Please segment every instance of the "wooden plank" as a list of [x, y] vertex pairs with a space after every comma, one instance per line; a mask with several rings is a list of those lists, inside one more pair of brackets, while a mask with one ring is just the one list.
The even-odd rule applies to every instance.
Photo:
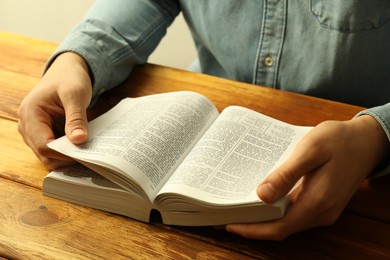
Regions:
[[55, 49], [57, 44], [43, 40], [33, 38], [7, 32], [0, 31], [0, 47], [1, 51], [0, 68], [0, 117], [2, 117], [17, 120], [17, 110], [21, 101], [26, 94], [34, 87], [42, 73], [45, 62]]
[[247, 107], [265, 114], [293, 124], [308, 125], [315, 125], [325, 120], [348, 120], [364, 108], [297, 94], [230, 80], [220, 78], [208, 75], [194, 73], [177, 69], [168, 68], [150, 64], [141, 66], [137, 67], [126, 81], [118, 88], [108, 93], [109, 95], [121, 98], [127, 96], [141, 96], [150, 94], [184, 90], [196, 91], [209, 97], [220, 110], [230, 105], [235, 105]]
[[0, 117], [7, 118], [11, 120], [17, 121], [18, 119], [17, 111], [20, 104], [23, 99], [34, 86], [38, 82], [38, 78], [17, 73], [8, 71], [0, 70]]
[[132, 259], [136, 258], [149, 259], [171, 259], [175, 258], [192, 259], [204, 258], [217, 259], [249, 259], [249, 257], [199, 240], [184, 236], [175, 232], [121, 217], [42, 196], [40, 190], [0, 178], [0, 192], [3, 196], [0, 205], [0, 256], [13, 259]]
[[[368, 198], [375, 204], [365, 203], [361, 203], [361, 200], [355, 202], [360, 206], [355, 211], [360, 214], [365, 212], [372, 218], [384, 219], [388, 222], [382, 223], [370, 220], [368, 226], [367, 219], [361, 217], [357, 219], [352, 215], [345, 212], [340, 219], [347, 219], [354, 218], [354, 221], [343, 221], [331, 227], [304, 232], [287, 240], [282, 243], [276, 243], [262, 242], [247, 240], [222, 232], [216, 231], [209, 228], [179, 228], [164, 226], [159, 226], [163, 229], [173, 230], [171, 232], [188, 236], [216, 245], [226, 248], [231, 248], [246, 255], [254, 256], [258, 255], [274, 257], [278, 255], [282, 251], [284, 256], [301, 256], [301, 254], [317, 257], [321, 255], [331, 254], [334, 255], [342, 248], [348, 246], [358, 253], [362, 243], [361, 240], [356, 248], [349, 244], [357, 238], [361, 239], [362, 228], [370, 227], [370, 229], [364, 231], [366, 244], [376, 245], [378, 254], [384, 252], [385, 248], [371, 239], [380, 239], [383, 243], [388, 244], [390, 240], [389, 219], [390, 211], [388, 205], [388, 200], [377, 190], [373, 193], [370, 191], [369, 186], [365, 186], [364, 190], [358, 192], [355, 196]], [[23, 142], [16, 129], [16, 122], [0, 119], [0, 143], [3, 149], [0, 149], [0, 176], [7, 179], [34, 187], [40, 192], [43, 177], [47, 174], [47, 170]], [[318, 245], [326, 244], [333, 240], [340, 231], [349, 230], [350, 234], [346, 235], [333, 246], [338, 249], [335, 251], [325, 247], [318, 250]], [[122, 217], [122, 225], [130, 225], [133, 221]], [[299, 249], [298, 251], [296, 247], [305, 243], [314, 245], [312, 246], [306, 246], [305, 250]], [[386, 190], [388, 186], [383, 185], [382, 189]], [[4, 201], [4, 205], [8, 204]]]
[[[348, 255], [367, 258], [380, 258], [389, 254], [389, 232], [390, 209], [387, 204], [390, 199], [390, 177], [384, 177], [377, 181], [365, 181], [360, 188], [337, 223], [330, 227], [313, 229], [294, 236], [280, 243], [246, 240], [232, 235], [206, 228], [178, 228], [163, 226], [146, 225], [140, 229], [153, 230], [157, 227], [158, 232], [173, 234], [185, 240], [192, 236], [199, 243], [208, 242], [211, 247], [224, 248], [247, 255], [264, 258], [309, 256], [313, 258], [324, 257], [336, 258]], [[328, 119], [347, 120], [362, 108], [270, 89], [243, 83], [152, 65], [139, 66], [122, 86], [105, 94], [98, 102], [98, 108], [90, 111], [91, 118], [107, 109], [125, 96], [139, 96], [170, 91], [185, 90], [197, 91], [211, 98], [220, 110], [229, 105], [242, 105], [294, 124], [313, 125]], [[0, 48], [6, 49], [8, 54], [0, 59], [0, 117], [11, 119], [13, 122], [0, 118], [0, 177], [40, 189], [42, 179], [48, 172], [23, 142], [16, 129], [17, 108], [23, 97], [36, 83], [46, 60], [56, 45], [21, 36], [4, 33], [0, 33]], [[41, 246], [48, 255], [53, 248], [46, 248], [49, 242], [45, 240], [37, 241], [30, 237], [26, 240], [31, 244], [23, 248], [21, 237], [15, 237], [13, 244], [6, 243], [3, 236], [0, 244], [10, 253], [6, 256], [24, 257], [18, 252], [22, 249], [34, 250], [32, 244], [37, 247]], [[116, 227], [126, 225], [132, 226], [134, 221], [59, 201], [63, 208], [70, 208], [74, 219], [80, 218], [85, 219], [88, 214], [101, 214], [116, 221]], [[34, 196], [41, 196], [39, 190], [15, 185], [20, 188], [12, 188], [14, 195], [27, 194], [32, 190], [36, 191]], [[40, 202], [28, 211], [43, 213], [47, 205]], [[83, 235], [73, 230], [72, 236], [82, 236], [86, 240]], [[0, 224], [1, 229], [10, 223], [6, 221]], [[4, 213], [0, 213], [0, 217], [12, 218]], [[9, 202], [0, 206], [8, 207], [13, 204]], [[4, 189], [4, 195], [11, 193], [9, 189]], [[67, 224], [63, 223], [62, 229], [70, 228]], [[140, 242], [135, 240], [129, 240], [130, 244]], [[48, 231], [47, 235], [56, 233]], [[13, 205], [16, 211], [18, 206]], [[27, 193], [24, 189], [31, 190]], [[97, 239], [102, 243], [102, 238]], [[92, 253], [87, 257], [93, 257]], [[38, 197], [43, 200], [49, 199]], [[290, 111], [301, 111], [296, 113]]]
[[[211, 76], [192, 73], [185, 71], [157, 66], [151, 64], [138, 67], [132, 75], [115, 93], [118, 97], [131, 96], [139, 96], [149, 94], [180, 90], [190, 90], [197, 91], [211, 98], [220, 110], [229, 105], [240, 105], [248, 107], [291, 123], [306, 125], [312, 125], [328, 119], [346, 120], [363, 108], [308, 97], [294, 94], [277, 91], [271, 89], [219, 78]], [[1, 75], [0, 88], [2, 93], [9, 97], [7, 100], [0, 100], [0, 105], [9, 100], [15, 99], [14, 103], [19, 104], [24, 95], [35, 85], [42, 72], [45, 63], [57, 45], [51, 42], [0, 31], [0, 47], [2, 51], [2, 58], [0, 62], [0, 71]], [[16, 110], [9, 111], [9, 117], [16, 118]], [[294, 109], [299, 109], [300, 113], [290, 113]], [[317, 117], [312, 117], [315, 112]]]
[[332, 226], [311, 229], [291, 236], [285, 240], [280, 242], [248, 240], [237, 238], [231, 235], [222, 232], [216, 233], [210, 233], [205, 237], [205, 229], [193, 228], [180, 228], [186, 231], [187, 235], [190, 234], [203, 240], [207, 239], [211, 243], [241, 251], [248, 255], [257, 256], [260, 252], [264, 258], [273, 259], [343, 259], [347, 257], [353, 259], [387, 259], [390, 254], [390, 227], [388, 223], [384, 223], [363, 217], [348, 213], [344, 213], [336, 223]]
[[48, 58], [54, 51], [57, 46], [56, 43], [13, 33], [10, 32], [0, 31], [0, 41], [1, 57], [0, 70], [6, 71], [10, 71], [29, 76], [38, 77], [41, 75], [43, 66]]
[[[218, 78], [212, 76], [196, 74], [175, 69], [161, 67], [155, 65], [147, 64], [137, 68], [127, 80], [120, 87], [105, 94], [97, 105], [105, 110], [104, 104], [111, 104], [125, 96], [140, 96], [171, 91], [190, 90], [199, 92], [209, 97], [216, 105], [220, 111], [230, 105], [244, 106], [290, 123], [301, 125], [315, 125], [326, 120], [348, 120], [364, 108], [336, 102], [276, 90], [239, 82]], [[381, 221], [390, 222], [390, 209], [387, 205], [390, 200], [390, 176], [373, 181], [366, 180], [353, 198], [347, 209], [358, 214], [373, 217]]]
[[47, 175], [48, 171], [26, 144], [23, 141], [17, 130], [17, 124], [16, 122], [0, 118], [0, 177], [21, 183], [40, 189], [42, 186], [42, 178]]
[[390, 225], [390, 209], [389, 205], [390, 199], [390, 174], [376, 179], [367, 179], [361, 184], [359, 189], [352, 198], [347, 207], [347, 210], [356, 214], [381, 221]]
[[[1, 135], [0, 135], [2, 147], [8, 147], [5, 149], [1, 149], [0, 154], [1, 168], [0, 176], [1, 176], [39, 188], [41, 185], [41, 180], [47, 173], [45, 169], [35, 157], [35, 156], [24, 143], [18, 133], [16, 124], [1, 120]], [[374, 216], [378, 219], [386, 221], [390, 220], [390, 208], [386, 206], [390, 198], [390, 191], [386, 185], [374, 185], [378, 182], [371, 182], [366, 181], [352, 200], [350, 208], [360, 214]], [[109, 93], [102, 98], [97, 107], [101, 108], [105, 107], [108, 108], [117, 100], [111, 97], [116, 93]], [[220, 103], [220, 108], [223, 109], [222, 99], [218, 97], [211, 97], [216, 101]], [[256, 110], [260, 110], [264, 109], [262, 105], [250, 106]], [[381, 182], [389, 183], [389, 177], [381, 178]], [[146, 77], [145, 88], [138, 88], [145, 91], [147, 82], [151, 77]], [[322, 106], [326, 107], [332, 105], [324, 101]], [[312, 112], [313, 118], [319, 118], [316, 113]], [[348, 116], [349, 110], [345, 109], [346, 112], [342, 116]], [[332, 104], [334, 108], [342, 104]], [[16, 163], [21, 168], [14, 168]], [[129, 86], [128, 89], [136, 89]], [[332, 111], [330, 108], [324, 110]], [[292, 121], [297, 119], [289, 118]], [[338, 110], [333, 110], [335, 114]], [[287, 114], [284, 118], [288, 118]], [[250, 88], [253, 86], [246, 86]], [[24, 156], [17, 156], [22, 154]], [[15, 163], [9, 163], [13, 161]]]
[[16, 120], [17, 120], [17, 109], [23, 97], [34, 87], [42, 73], [46, 61], [56, 48], [57, 44], [52, 42], [47, 41], [8, 32], [0, 31], [0, 47], [1, 51], [0, 68], [0, 117], [10, 118]]

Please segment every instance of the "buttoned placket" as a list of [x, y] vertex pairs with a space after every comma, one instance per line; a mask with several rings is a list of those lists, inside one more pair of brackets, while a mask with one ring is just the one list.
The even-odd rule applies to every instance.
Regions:
[[278, 88], [277, 84], [277, 80], [279, 68], [279, 63], [284, 40], [287, 16], [287, 0], [264, 0], [263, 17], [262, 25], [258, 47], [254, 72], [253, 83], [257, 85], [262, 85], [275, 88]]

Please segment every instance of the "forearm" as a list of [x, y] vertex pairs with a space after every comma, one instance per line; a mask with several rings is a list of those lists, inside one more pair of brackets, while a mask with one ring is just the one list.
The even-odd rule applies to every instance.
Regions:
[[165, 33], [167, 28], [179, 12], [179, 8], [175, 1], [154, 1], [98, 0], [87, 13], [85, 17], [65, 39], [60, 45], [49, 61], [47, 66], [48, 68], [54, 59], [60, 54], [64, 52], [71, 52], [76, 53], [84, 59], [89, 67], [94, 84], [93, 89], [93, 96], [95, 97], [106, 90], [115, 86], [122, 82], [128, 76], [135, 65], [145, 63], [150, 54], [156, 47]]

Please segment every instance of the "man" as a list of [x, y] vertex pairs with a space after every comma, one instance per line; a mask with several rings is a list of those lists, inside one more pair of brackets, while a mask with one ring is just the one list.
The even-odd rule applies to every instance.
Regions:
[[176, 1], [170, 0], [152, 1], [98, 0], [87, 14], [85, 18], [66, 38], [48, 62], [48, 69], [38, 84], [21, 104], [19, 130], [25, 141], [42, 161], [51, 169], [70, 163], [69, 159], [48, 149], [45, 145], [55, 138], [53, 131], [55, 118], [65, 116], [66, 122], [64, 127], [66, 135], [75, 144], [83, 143], [88, 137], [86, 110], [92, 100], [104, 91], [117, 85], [127, 77], [135, 65], [146, 62], [149, 55], [155, 48], [178, 13], [182, 11], [192, 33], [198, 52], [200, 72], [242, 81], [369, 107], [354, 118], [343, 122], [332, 121], [324, 122], [314, 128], [297, 147], [291, 157], [260, 184], [257, 191], [260, 198], [266, 202], [272, 202], [288, 193], [303, 175], [303, 180], [290, 196], [291, 203], [284, 219], [264, 223], [227, 225], [226, 230], [248, 238], [281, 240], [293, 233], [317, 226], [332, 224], [338, 217], [364, 178], [388, 155], [390, 132], [390, 90], [388, 86], [390, 82], [390, 50], [390, 17], [388, 13], [390, 2], [385, 0], [303, 1], [271, 0]]

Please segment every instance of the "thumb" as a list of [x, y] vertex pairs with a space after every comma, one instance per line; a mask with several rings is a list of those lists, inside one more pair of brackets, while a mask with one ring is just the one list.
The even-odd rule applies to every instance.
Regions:
[[65, 106], [65, 115], [66, 119], [65, 126], [65, 132], [70, 141], [75, 144], [80, 144], [84, 142], [88, 139], [88, 123], [87, 118], [86, 109], [80, 106], [74, 105], [68, 105], [68, 107]]
[[317, 146], [313, 145], [310, 138], [306, 138], [303, 142], [299, 143], [294, 151], [284, 163], [268, 175], [260, 184], [257, 189], [257, 193], [260, 199], [267, 203], [272, 203], [289, 193], [291, 190], [303, 176], [311, 172], [325, 163], [328, 159], [328, 155], [323, 153], [321, 150], [316, 148]]
[[257, 189], [257, 193], [260, 199], [267, 203], [272, 203], [286, 195], [294, 186], [297, 182], [302, 176], [302, 172], [297, 170], [298, 169], [291, 168], [287, 165], [282, 165], [274, 171], [268, 175], [268, 178], [264, 179]]

